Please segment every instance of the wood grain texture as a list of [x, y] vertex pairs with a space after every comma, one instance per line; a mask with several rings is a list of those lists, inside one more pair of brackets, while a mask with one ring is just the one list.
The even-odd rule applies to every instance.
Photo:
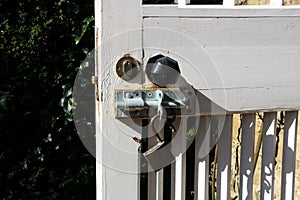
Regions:
[[245, 200], [252, 199], [253, 193], [252, 195], [253, 183], [253, 163], [254, 145], [255, 123], [255, 114], [244, 114], [242, 117], [242, 137], [241, 141], [240, 166], [240, 189], [239, 193], [240, 193], [239, 199], [241, 200]]
[[[186, 191], [186, 185], [185, 187], [186, 181], [186, 159], [186, 155], [185, 153], [181, 153], [176, 157], [175, 168], [175, 200], [183, 200], [185, 199]], [[188, 127], [187, 126], [187, 120], [189, 120], [185, 117], [182, 117], [180, 123], [181, 123], [179, 133], [183, 133], [187, 131]], [[182, 139], [182, 142], [180, 148], [184, 151], [186, 148], [186, 135], [184, 134], [181, 135]]]
[[[141, 1], [131, 0], [126, 1], [112, 0], [95, 0], [96, 28], [96, 74], [98, 74], [100, 99], [97, 103], [96, 113], [97, 127], [97, 134], [103, 134], [109, 143], [97, 139], [97, 150], [102, 149], [101, 154], [104, 164], [112, 160], [116, 161], [115, 166], [107, 166], [97, 161], [97, 200], [119, 199], [130, 200], [139, 199], [139, 188], [138, 175], [126, 172], [138, 171], [139, 162], [137, 152], [137, 144], [133, 142], [132, 137], [141, 135], [142, 128], [131, 121], [119, 121], [114, 119], [114, 98], [113, 91], [117, 88], [129, 88], [134, 89], [145, 83], [143, 73], [139, 74], [132, 82], [126, 82], [117, 77], [115, 71], [115, 65], [118, 59], [129, 53], [140, 62], [145, 62], [152, 56], [159, 53], [168, 55], [179, 62], [184, 79], [204, 96], [220, 107], [229, 112], [246, 112], [255, 111], [300, 109], [299, 77], [300, 71], [300, 6], [288, 7], [234, 7], [183, 5], [179, 9], [176, 5], [142, 6]], [[176, 161], [175, 183], [181, 182], [175, 189], [175, 199], [182, 199], [185, 193], [184, 184], [185, 156]], [[241, 181], [246, 183], [242, 193], [245, 197], [252, 188], [247, 188], [246, 184], [252, 182], [251, 165], [248, 160], [242, 161], [241, 174], [245, 176]], [[201, 185], [200, 174], [208, 168], [206, 159], [198, 160], [197, 171], [198, 191], [202, 191], [202, 196], [208, 196], [206, 182]], [[110, 151], [111, 143], [115, 146], [117, 150], [127, 150], [121, 153], [131, 153], [130, 157]], [[243, 131], [243, 144], [254, 146], [250, 140], [253, 136], [245, 135]], [[251, 149], [245, 147], [243, 154], [251, 158], [253, 153]], [[250, 122], [254, 117], [250, 115], [244, 115]], [[249, 133], [254, 130], [248, 126]], [[232, 4], [233, 0], [227, 3]]]
[[271, 113], [264, 113], [263, 130], [262, 158], [261, 175], [261, 181], [260, 198], [262, 199], [269, 200], [273, 200], [274, 198], [274, 176], [275, 170], [274, 163], [275, 165], [276, 132], [276, 120], [277, 114], [278, 113], [275, 112]]
[[[211, 133], [211, 116], [202, 116], [200, 119], [198, 131], [195, 137], [195, 191], [195, 200], [209, 199], [209, 174], [210, 170], [209, 159], [209, 155], [206, 153], [209, 153], [210, 149], [210, 138], [207, 138], [204, 136]], [[203, 151], [206, 152], [204, 156], [202, 153]]]
[[[156, 53], [167, 54], [179, 62], [183, 76], [188, 83], [197, 89], [215, 103], [230, 112], [240, 112], [262, 110], [277, 110], [300, 109], [299, 77], [300, 71], [300, 13], [298, 9], [297, 16], [295, 10], [289, 10], [290, 16], [282, 17], [283, 13], [287, 14], [286, 10], [276, 10], [270, 9], [270, 17], [262, 17], [255, 15], [249, 17], [233, 18], [222, 17], [230, 12], [225, 9], [214, 17], [198, 17], [194, 18], [186, 17], [180, 18], [180, 10], [177, 17], [145, 17], [143, 22], [144, 32], [144, 49], [146, 58]], [[239, 10], [240, 14], [244, 11], [250, 15], [250, 10]], [[197, 9], [203, 11], [202, 16], [205, 15], [205, 10]], [[278, 13], [277, 17], [272, 15]], [[253, 13], [257, 13], [254, 8]]]
[[281, 199], [289, 200], [293, 200], [295, 195], [294, 193], [295, 187], [295, 173], [296, 153], [297, 141], [298, 119], [298, 113], [299, 112], [296, 111], [292, 112], [286, 112], [285, 120], [284, 133], [283, 155], [282, 158], [282, 172], [281, 195]]
[[217, 195], [217, 200], [229, 200], [230, 198], [230, 192], [231, 188], [230, 184], [231, 180], [231, 165], [232, 137], [232, 115], [227, 115], [229, 116], [226, 116], [224, 127], [220, 127], [220, 131], [222, 131], [218, 144], [218, 153], [217, 168], [218, 166], [217, 173], [217, 190], [216, 197]]
[[251, 18], [256, 17], [293, 17], [291, 16], [299, 17], [299, 13], [300, 7], [299, 5], [287, 6], [283, 7], [259, 6], [249, 5], [251, 6], [242, 6], [226, 7], [222, 5], [189, 5], [180, 8], [176, 5], [143, 5], [143, 18], [164, 17], [169, 17], [192, 18], [219, 18], [223, 17], [230, 18], [236, 18], [247, 17]]
[[[123, 122], [114, 119], [114, 90], [118, 87], [126, 88], [131, 87], [136, 88], [136, 84], [126, 82], [116, 76], [115, 67], [117, 61], [124, 55], [129, 53], [139, 61], [142, 61], [142, 56], [141, 11], [141, 1], [131, 0], [126, 1], [112, 0], [108, 1], [104, 0], [96, 0], [95, 3], [96, 55], [96, 73], [98, 76], [98, 92], [101, 100], [97, 102], [96, 118], [97, 122], [97, 157], [103, 157], [98, 161], [97, 176], [97, 200], [111, 200], [120, 199], [129, 200], [138, 199], [139, 194], [138, 169], [138, 145], [131, 138], [135, 136], [139, 138], [142, 131], [141, 127], [131, 128], [135, 123], [131, 121]], [[102, 142], [98, 139], [103, 136]], [[137, 80], [142, 79], [138, 75]]]

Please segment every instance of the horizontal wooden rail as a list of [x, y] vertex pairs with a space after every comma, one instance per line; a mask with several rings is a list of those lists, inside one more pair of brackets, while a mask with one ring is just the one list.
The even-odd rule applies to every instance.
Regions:
[[[239, 3], [238, 2], [237, 0], [223, 0], [223, 6], [235, 6]], [[192, 2], [189, 0], [174, 0], [175, 5], [176, 4], [178, 4], [179, 7], [188, 5]], [[273, 6], [280, 6], [284, 5], [284, 1], [282, 0], [270, 0], [270, 5]], [[198, 3], [201, 4], [201, 2]]]
[[244, 6], [226, 7], [222, 5], [187, 5], [186, 7], [180, 8], [176, 5], [143, 5], [143, 17], [187, 17], [191, 18], [192, 17], [199, 18], [203, 17], [207, 18], [226, 17], [240, 18], [241, 17], [264, 17], [262, 18], [271, 17], [300, 17], [300, 5], [290, 6], [281, 6], [277, 7], [271, 6]]
[[[182, 76], [191, 86], [199, 91], [200, 103], [200, 109], [204, 115], [211, 113], [208, 109], [215, 104], [225, 111], [238, 113], [264, 111], [289, 110], [300, 109], [300, 95], [299, 91], [300, 79], [296, 74], [300, 73], [298, 65], [300, 58], [299, 54], [300, 46], [299, 40], [300, 30], [300, 7], [283, 7], [279, 8], [271, 7], [242, 8], [236, 7], [229, 8], [213, 7], [200, 9], [191, 5], [181, 9], [176, 6], [143, 6], [143, 37], [144, 63], [155, 54], [167, 54], [178, 62], [181, 69]], [[221, 109], [215, 109], [211, 111], [218, 111]]]

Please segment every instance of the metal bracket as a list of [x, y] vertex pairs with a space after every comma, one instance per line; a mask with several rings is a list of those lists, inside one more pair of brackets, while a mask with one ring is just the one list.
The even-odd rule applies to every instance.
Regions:
[[177, 116], [190, 114], [191, 110], [190, 109], [189, 100], [187, 97], [187, 91], [177, 88], [161, 88], [159, 89], [151, 89], [129, 90], [115, 90], [115, 114], [116, 118], [150, 118], [157, 115], [157, 111], [159, 107], [163, 107], [165, 109], [167, 116]]

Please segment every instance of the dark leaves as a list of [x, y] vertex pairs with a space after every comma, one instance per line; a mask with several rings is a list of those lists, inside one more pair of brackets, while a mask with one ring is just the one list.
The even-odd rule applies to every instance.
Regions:
[[[0, 199], [95, 199], [95, 176], [94, 159], [85, 149], [78, 136], [71, 118], [69, 106], [71, 96], [66, 92], [70, 91], [81, 62], [86, 56], [82, 49], [91, 50], [94, 44], [93, 39], [93, 26], [92, 22], [93, 6], [94, 1], [64, 0], [47, 1], [43, 0], [29, 0], [13, 1], [3, 0], [0, 4], [0, 116], [0, 185], [1, 189]], [[74, 41], [75, 30], [79, 30], [80, 41], [77, 45]], [[61, 98], [66, 100], [61, 107]]]

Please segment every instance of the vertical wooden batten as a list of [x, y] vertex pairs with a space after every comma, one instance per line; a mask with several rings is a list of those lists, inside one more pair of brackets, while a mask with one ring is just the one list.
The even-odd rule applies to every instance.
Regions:
[[209, 199], [209, 173], [210, 169], [209, 162], [209, 155], [203, 156], [205, 157], [200, 156], [202, 150], [203, 151], [209, 153], [208, 149], [210, 148], [210, 140], [208, 139], [205, 140], [205, 136], [211, 132], [211, 116], [204, 116], [200, 118], [199, 129], [197, 132], [195, 139], [195, 194], [196, 194], [195, 198], [196, 200]]
[[[185, 153], [181, 153], [176, 157], [175, 170], [175, 200], [185, 200], [185, 192], [186, 194], [185, 188], [186, 176], [185, 178], [186, 170], [186, 155]], [[177, 131], [180, 133], [185, 133], [187, 130], [187, 117], [182, 117], [181, 119], [181, 123], [180, 130]], [[182, 134], [182, 140], [181, 147], [178, 147], [184, 150], [186, 149], [186, 134]]]
[[298, 113], [297, 111], [293, 111], [291, 112], [286, 112], [285, 118], [284, 129], [284, 135], [283, 154], [282, 161], [283, 159], [282, 168], [282, 172], [281, 195], [281, 199], [289, 200], [293, 200], [294, 198], [295, 175], [296, 153], [297, 134], [298, 118]]
[[272, 200], [274, 195], [274, 174], [275, 166], [274, 168], [275, 157], [276, 135], [276, 116], [277, 116], [276, 112], [272, 112], [270, 113], [265, 113], [264, 115], [263, 126], [263, 135], [262, 158], [261, 177], [261, 181], [260, 198], [263, 199], [268, 200]]
[[[142, 2], [138, 0], [129, 0], [125, 1], [115, 0], [95, 0], [95, 52], [96, 58], [95, 62], [96, 74], [98, 77], [98, 93], [100, 98], [96, 103], [96, 121], [97, 141], [96, 145], [97, 151], [97, 171], [96, 175], [97, 183], [97, 200], [113, 200], [117, 199], [130, 200], [134, 200], [138, 199], [139, 193], [139, 179], [137, 173], [139, 169], [139, 161], [137, 151], [138, 145], [132, 140], [131, 136], [140, 136], [142, 129], [130, 130], [127, 125], [119, 121], [114, 118], [114, 91], [118, 86], [123, 88], [130, 87], [136, 88], [136, 85], [124, 81], [117, 77], [115, 71], [116, 61], [126, 54], [129, 54], [142, 63], [142, 21], [141, 10]], [[118, 158], [115, 153], [110, 154], [110, 147], [106, 146], [115, 146], [117, 151], [121, 152], [125, 155], [127, 150], [132, 155], [129, 160], [124, 156], [120, 155]], [[124, 163], [123, 170], [119, 163]], [[111, 163], [115, 164], [117, 166], [110, 166]], [[101, 140], [102, 136], [106, 141]]]
[[232, 115], [228, 115], [225, 119], [225, 123], [223, 127], [220, 127], [220, 131], [222, 131], [218, 144], [218, 154], [217, 167], [218, 165], [217, 174], [217, 200], [230, 200], [230, 184], [231, 178], [230, 180], [231, 174], [231, 162], [232, 140]]
[[256, 122], [255, 118], [255, 114], [254, 113], [252, 114], [246, 114], [242, 115], [242, 130], [241, 151], [240, 172], [240, 194], [239, 199], [242, 200], [252, 199], [253, 179], [253, 171], [254, 145], [255, 123]]

